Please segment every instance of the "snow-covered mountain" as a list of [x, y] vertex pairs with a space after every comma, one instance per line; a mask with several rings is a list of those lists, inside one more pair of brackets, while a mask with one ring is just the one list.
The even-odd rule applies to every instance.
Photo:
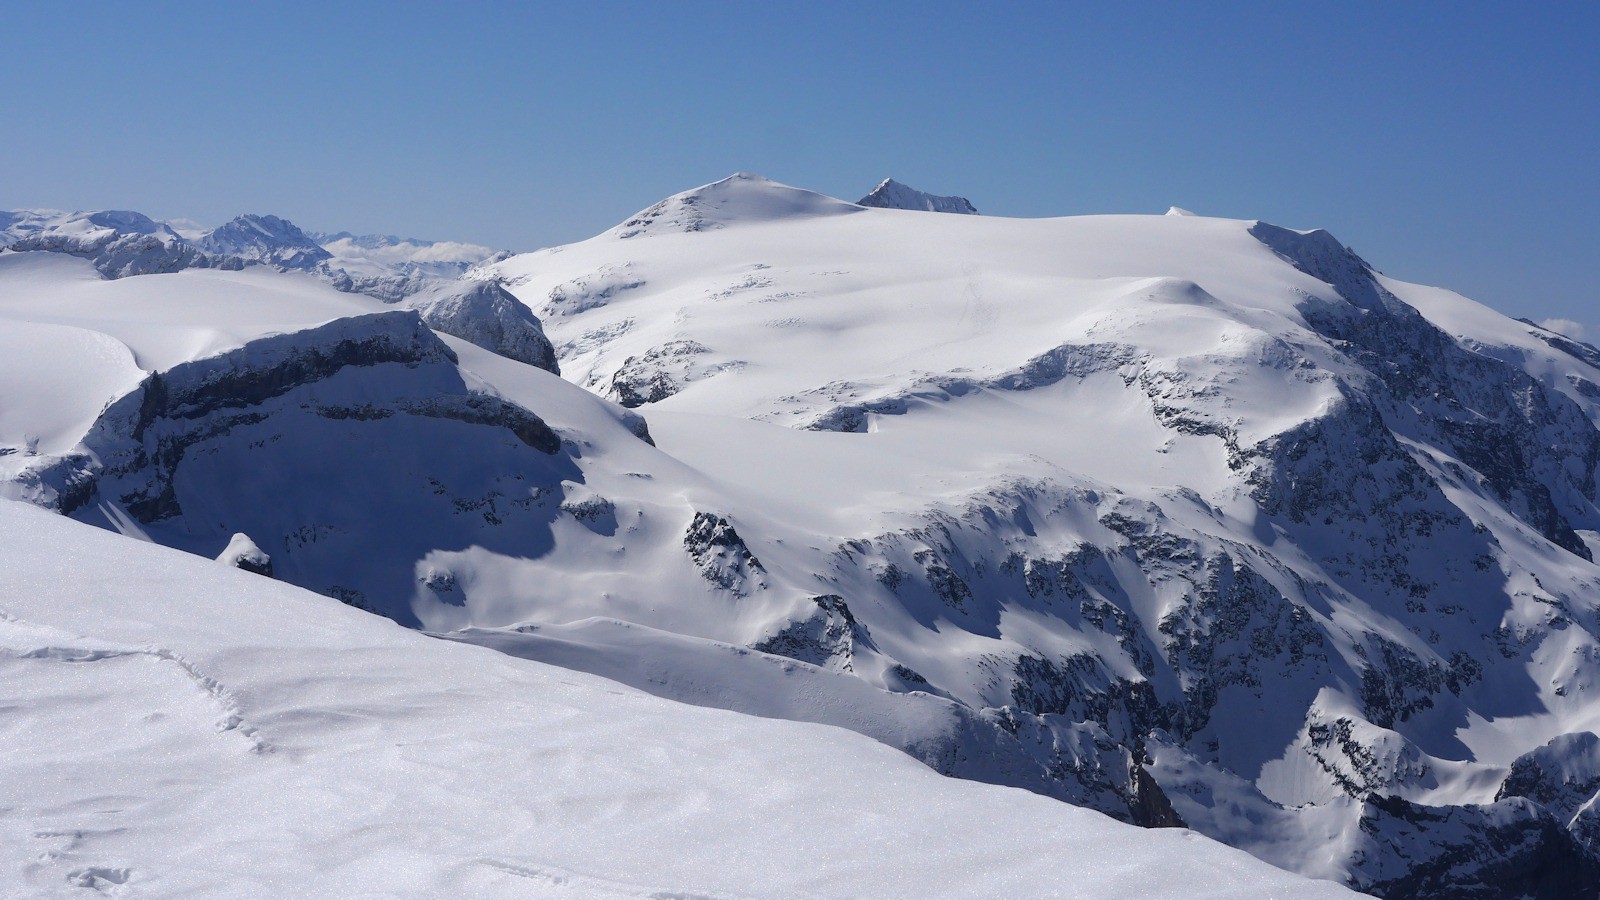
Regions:
[[1143, 825], [1186, 825], [1283, 868], [1386, 896], [1574, 896], [1600, 888], [1592, 686], [1600, 659], [1599, 351], [1451, 294], [1383, 277], [1326, 233], [1190, 215], [1012, 219], [876, 210], [743, 174], [663, 200], [594, 239], [476, 267], [452, 294], [403, 308], [265, 265], [113, 280], [71, 253], [0, 253], [0, 383], [26, 385], [0, 413], [0, 491], [88, 522], [205, 556], [270, 568], [274, 577], [450, 639], [604, 676], [672, 700], [852, 729], [961, 778], [1023, 788]]
[[592, 897], [875, 896], [1153, 896], [1189, 880], [1197, 897], [1346, 896], [1336, 885], [1303, 881], [1192, 833], [1145, 831], [1023, 792], [942, 778], [904, 756], [847, 731], [684, 707], [586, 675], [418, 635], [315, 594], [149, 544], [124, 539], [12, 502], [0, 501], [0, 676], [7, 698], [0, 818], [0, 873], [13, 896], [356, 896]]
[[190, 244], [168, 225], [136, 212], [116, 210], [67, 213], [54, 210], [15, 210], [0, 214], [0, 247], [23, 251], [48, 251], [68, 254], [91, 260], [98, 271], [107, 278], [174, 272], [185, 269], [214, 267], [236, 269], [242, 267], [243, 261], [231, 257], [213, 258]]
[[[1019, 739], [1057, 793], [1139, 821], [1150, 812], [1137, 788], [1153, 780], [1179, 819], [1282, 865], [1396, 896], [1512, 879], [1563, 858], [1568, 872], [1594, 878], [1576, 821], [1500, 794], [1499, 783], [1521, 755], [1594, 725], [1585, 691], [1595, 639], [1595, 391], [1600, 373], [1573, 348], [1452, 294], [1384, 279], [1324, 233], [1192, 216], [1013, 220], [860, 212], [754, 179], [730, 179], [673, 201], [702, 213], [695, 226], [622, 241], [619, 233], [507, 261], [494, 269], [542, 318], [568, 377], [645, 414], [659, 446], [742, 494], [717, 511], [760, 566], [713, 568], [740, 610], [693, 624], [695, 636], [768, 649], [847, 671], [886, 690], [941, 694]], [[680, 610], [640, 617], [618, 587], [594, 610], [682, 634]], [[548, 635], [571, 615], [533, 603], [520, 616]], [[1499, 857], [1504, 870], [1470, 871], [1460, 859]], [[1454, 833], [1420, 835], [1430, 816], [1448, 817]]]
[[956, 196], [938, 196], [919, 191], [892, 179], [885, 179], [857, 203], [862, 206], [890, 209], [925, 211], [972, 215], [978, 215], [978, 211], [967, 198]]
[[348, 270], [344, 259], [321, 247], [312, 237], [291, 222], [274, 216], [243, 215], [218, 228], [185, 237], [170, 225], [135, 212], [111, 211], [67, 213], [51, 210], [18, 210], [0, 214], [0, 249], [55, 252], [86, 259], [106, 279], [211, 268], [237, 272], [250, 265], [309, 274], [343, 292], [369, 296], [386, 303], [418, 310], [431, 328], [472, 341], [495, 352], [555, 372], [557, 367], [552, 349], [531, 312], [488, 278], [463, 279], [466, 257], [482, 263], [504, 257], [490, 252], [479, 258], [471, 245], [455, 245], [443, 252], [464, 264], [417, 265], [403, 249], [389, 259], [356, 259]]
[[120, 235], [151, 235], [165, 241], [182, 240], [177, 232], [165, 223], [155, 221], [140, 213], [121, 210], [109, 210], [67, 213], [57, 210], [30, 210], [0, 211], [0, 246], [8, 247], [22, 240], [46, 233], [67, 237], [76, 237], [91, 241], [107, 234]]
[[289, 269], [310, 269], [332, 258], [331, 254], [291, 222], [272, 215], [244, 214], [195, 239], [193, 243], [201, 249], [216, 255], [237, 257], [248, 262], [258, 262]]
[[[132, 211], [100, 211], [67, 213], [55, 210], [0, 210], [0, 247], [67, 252], [93, 259], [103, 275], [111, 278], [195, 268], [239, 269], [246, 265], [264, 265], [283, 270], [309, 271], [346, 292], [364, 293], [392, 303], [459, 278], [477, 266], [502, 260], [510, 254], [475, 245], [456, 242], [435, 242], [384, 235], [307, 232], [285, 219], [271, 215], [244, 214], [214, 229], [183, 230]], [[149, 256], [129, 265], [130, 248], [140, 250]]]

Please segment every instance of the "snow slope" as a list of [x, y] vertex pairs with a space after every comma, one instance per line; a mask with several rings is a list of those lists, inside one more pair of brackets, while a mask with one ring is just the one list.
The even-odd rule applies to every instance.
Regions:
[[[739, 614], [687, 621], [682, 608], [640, 610], [616, 581], [585, 612], [781, 653], [848, 672], [892, 692], [918, 688], [949, 697], [1041, 746], [1041, 762], [1086, 786], [1076, 799], [1139, 819], [1142, 770], [1154, 777], [1180, 818], [1279, 864], [1400, 896], [1524, 878], [1544, 860], [1583, 858], [1542, 809], [1504, 806], [1496, 789], [1519, 754], [1595, 725], [1588, 661], [1596, 652], [1595, 488], [1594, 359], [1464, 300], [1383, 279], [1326, 234], [1190, 215], [1013, 220], [852, 209], [747, 175], [678, 195], [593, 240], [514, 258], [491, 270], [540, 315], [568, 378], [646, 414], [658, 445], [719, 485], [719, 504], [743, 554], [706, 576], [736, 598]], [[1393, 823], [1433, 815], [1429, 805], [1463, 818], [1459, 832], [1430, 838]], [[533, 600], [520, 617], [542, 627], [570, 622], [578, 610]], [[756, 608], [787, 608], [791, 624], [750, 633]], [[475, 625], [516, 624], [500, 604]], [[1493, 872], [1457, 859], [1521, 859]], [[1123, 747], [1123, 763], [1107, 760], [1105, 743]], [[1373, 800], [1404, 797], [1396, 813]]]
[[1279, 866], [1396, 898], [1491, 892], [1556, 898], [1600, 887], [1600, 830], [1584, 735], [1596, 727], [1594, 660], [1600, 659], [1600, 511], [1596, 510], [1600, 353], [1443, 292], [1384, 279], [1327, 234], [1197, 216], [1107, 216], [1022, 220], [869, 208], [743, 174], [668, 198], [591, 240], [507, 259], [408, 309], [337, 290], [314, 274], [205, 269], [108, 281], [93, 261], [47, 252], [0, 253], [0, 311], [21, 354], [0, 371], [26, 400], [0, 411], [0, 490], [92, 523], [215, 559], [268, 558], [274, 577], [453, 639], [618, 680], [651, 693], [724, 709], [844, 727], [901, 750], [939, 772], [1033, 791], [1146, 825], [1186, 824]]
[[680, 706], [586, 676], [416, 634], [308, 592], [0, 500], [0, 555], [7, 563], [0, 599], [0, 676], [10, 708], [0, 731], [0, 868], [13, 896], [150, 895], [729, 897], [742, 896], [1027, 896], [1188, 897], [1345, 896], [1335, 885], [1305, 882], [1189, 832], [1142, 830], [1023, 792], [943, 778], [897, 753], [849, 732]]

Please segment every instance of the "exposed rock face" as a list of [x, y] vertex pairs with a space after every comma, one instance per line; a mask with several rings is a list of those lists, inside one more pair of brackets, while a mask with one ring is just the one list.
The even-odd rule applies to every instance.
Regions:
[[957, 196], [938, 196], [919, 191], [891, 179], [885, 179], [857, 203], [862, 206], [891, 209], [924, 211], [973, 215], [977, 215], [978, 211], [966, 198]]
[[541, 311], [548, 316], [564, 316], [573, 315], [604, 306], [614, 297], [643, 286], [645, 282], [631, 276], [625, 267], [604, 267], [598, 271], [581, 278], [555, 286], [549, 291]]
[[1592, 515], [1592, 499], [1595, 494], [1595, 470], [1600, 461], [1600, 433], [1575, 403], [1506, 363], [1468, 351], [1378, 284], [1368, 266], [1324, 231], [1299, 233], [1257, 222], [1251, 233], [1306, 273], [1336, 288], [1349, 304], [1343, 307], [1310, 306], [1304, 311], [1309, 325], [1336, 342], [1383, 385], [1368, 388], [1387, 427], [1403, 436], [1446, 448], [1473, 469], [1495, 496], [1552, 542], [1588, 560], [1590, 553], [1571, 523]]
[[1356, 862], [1351, 886], [1379, 897], [1520, 897], [1541, 900], [1593, 896], [1600, 881], [1600, 864], [1586, 852], [1550, 813], [1524, 800], [1503, 800], [1490, 805], [1434, 808], [1396, 798], [1374, 796], [1365, 801], [1360, 822], [1362, 833], [1371, 836], [1376, 853]]
[[[1070, 344], [1061, 345], [1034, 357], [1013, 369], [994, 376], [941, 375], [921, 379], [909, 389], [863, 398], [864, 388], [850, 384], [829, 385], [826, 392], [831, 398], [843, 394], [856, 398], [833, 407], [798, 424], [804, 430], [864, 433], [872, 415], [904, 415], [931, 395], [956, 398], [981, 390], [1028, 391], [1050, 386], [1068, 378], [1080, 379], [1096, 373], [1125, 369], [1128, 384], [1153, 393], [1160, 388], [1154, 384], [1156, 373], [1135, 369], [1149, 360], [1134, 347], [1114, 343]], [[1180, 410], [1164, 405], [1156, 410], [1157, 415], [1171, 417], [1173, 424], [1193, 429], [1213, 430], [1207, 425], [1181, 421]]]
[[[732, 645], [707, 645], [683, 637], [612, 620], [589, 620], [565, 626], [523, 626], [495, 629], [471, 629], [438, 636], [475, 643], [513, 655], [586, 671], [653, 693], [663, 693], [663, 679], [688, 692], [695, 702], [757, 715], [831, 724], [857, 731], [903, 751], [945, 775], [1019, 787], [1075, 803], [1085, 799], [1077, 781], [1060, 777], [1068, 768], [1117, 770], [1119, 783], [1142, 786], [1091, 798], [1089, 805], [1117, 810], [1128, 819], [1130, 801], [1151, 812], [1148, 821], [1133, 814], [1132, 820], [1158, 827], [1174, 824], [1159, 785], [1130, 769], [1126, 755], [1091, 733], [1054, 736], [1040, 733], [1033, 720], [1013, 720], [1005, 710], [977, 712], [946, 697], [918, 688], [895, 693], [874, 689], [835, 665], [825, 669]], [[699, 682], [689, 677], [708, 653], [728, 679], [720, 683]], [[836, 603], [825, 597], [806, 599], [805, 604], [824, 611], [821, 619], [835, 621]], [[781, 638], [773, 643], [775, 650], [796, 647]]]
[[765, 569], [726, 518], [710, 513], [696, 512], [683, 538], [684, 548], [706, 581], [740, 596], [764, 588]]
[[624, 361], [613, 375], [604, 394], [625, 407], [634, 408], [663, 400], [679, 392], [687, 383], [738, 369], [744, 365], [738, 361], [714, 363], [704, 359], [711, 351], [705, 346], [693, 340], [680, 340], [667, 343]]
[[[152, 374], [135, 391], [108, 406], [83, 442], [84, 451], [37, 463], [38, 495], [66, 513], [115, 528], [153, 531], [180, 548], [199, 549], [244, 532], [260, 542], [251, 550], [232, 540], [224, 560], [245, 568], [270, 566], [274, 576], [403, 621], [414, 621], [407, 597], [460, 599], [441, 578], [413, 578], [411, 568], [439, 536], [455, 529], [482, 546], [539, 546], [558, 510], [538, 502], [554, 485], [576, 477], [558, 435], [537, 415], [500, 397], [468, 387], [455, 366], [455, 355], [412, 310], [397, 311], [341, 319], [306, 331], [260, 338], [238, 349]], [[499, 462], [467, 473], [452, 462], [462, 441]], [[352, 490], [366, 498], [352, 506]]]
[[843, 598], [836, 595], [821, 595], [810, 598], [817, 608], [813, 614], [792, 622], [775, 634], [752, 645], [753, 649], [802, 661], [819, 667], [850, 671], [856, 646], [860, 644], [869, 649], [876, 649], [865, 629], [855, 618]]
[[603, 535], [612, 535], [616, 533], [618, 526], [615, 503], [583, 485], [563, 485], [564, 497], [559, 507], [562, 511], [582, 523], [591, 530]]
[[[187, 364], [148, 377], [140, 389], [111, 405], [84, 441], [100, 460], [98, 479], [102, 492], [115, 483], [116, 500], [138, 521], [150, 523], [182, 514], [172, 479], [190, 447], [261, 420], [260, 405], [297, 389], [330, 379], [348, 368], [394, 364], [414, 366], [455, 361], [452, 352], [424, 327], [415, 313], [397, 313], [337, 321], [310, 332], [260, 340], [241, 350]], [[394, 411], [334, 411], [347, 417], [392, 415]]]
[[112, 278], [169, 273], [195, 268], [241, 269], [244, 262], [234, 257], [209, 255], [181, 241], [158, 234], [121, 232], [108, 227], [83, 234], [43, 231], [15, 241], [9, 248], [14, 251], [43, 251], [63, 253], [90, 260], [103, 277]]
[[1578, 341], [1544, 327], [1524, 318], [1516, 320], [1532, 327], [1534, 336], [1550, 346], [1579, 360], [1593, 367], [1600, 367], [1600, 349], [1587, 342]]
[[1592, 732], [1579, 732], [1559, 736], [1517, 759], [1495, 797], [1497, 802], [1509, 798], [1523, 798], [1537, 804], [1561, 822], [1590, 856], [1600, 859], [1600, 737]]
[[1592, 732], [1578, 732], [1559, 736], [1516, 760], [1496, 796], [1497, 800], [1507, 797], [1523, 797], [1539, 803], [1556, 814], [1569, 817], [1590, 801], [1600, 789], [1600, 737]]
[[1157, 783], [1142, 766], [1134, 765], [1132, 778], [1133, 796], [1130, 806], [1131, 820], [1137, 825], [1154, 828], [1187, 827], [1173, 807], [1170, 800]]

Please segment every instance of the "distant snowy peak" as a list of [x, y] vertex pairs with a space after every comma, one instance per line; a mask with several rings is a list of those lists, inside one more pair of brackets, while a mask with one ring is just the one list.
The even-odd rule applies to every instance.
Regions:
[[[48, 250], [97, 257], [135, 244], [144, 252], [159, 243], [177, 261], [163, 267], [122, 267], [97, 264], [108, 277], [200, 266], [231, 268], [256, 263], [297, 270], [327, 269], [330, 280], [346, 273], [355, 290], [388, 299], [417, 291], [425, 279], [456, 279], [473, 267], [500, 261], [510, 254], [480, 245], [447, 241], [428, 241], [387, 235], [357, 235], [347, 231], [328, 233], [304, 231], [288, 220], [274, 215], [244, 214], [212, 230], [155, 220], [138, 212], [119, 210], [68, 212], [46, 209], [0, 210], [0, 248], [13, 247], [19, 250]], [[384, 290], [359, 287], [382, 282]], [[139, 241], [122, 240], [133, 237], [146, 238]]]
[[165, 243], [182, 240], [178, 234], [166, 224], [152, 219], [138, 212], [117, 210], [67, 212], [43, 209], [0, 211], [0, 247], [12, 246], [23, 240], [45, 234], [76, 244], [108, 241], [117, 237], [133, 235], [152, 236]]
[[177, 240], [181, 239], [177, 233], [166, 224], [152, 219], [138, 212], [122, 210], [106, 210], [97, 212], [80, 214], [81, 220], [71, 217], [64, 224], [69, 226], [75, 221], [81, 221], [88, 229], [106, 229], [121, 234], [131, 234], [152, 235], [165, 240]]
[[187, 268], [241, 268], [243, 261], [227, 256], [213, 257], [189, 245], [168, 225], [133, 211], [111, 210], [66, 213], [53, 210], [16, 210], [0, 214], [0, 247], [18, 251], [42, 251], [68, 254], [89, 260], [105, 278], [178, 271]]
[[409, 238], [403, 238], [396, 235], [368, 234], [357, 234], [347, 231], [330, 232], [310, 231], [306, 234], [325, 247], [334, 242], [345, 242], [351, 246], [364, 249], [377, 249], [397, 246], [403, 244], [411, 244], [421, 246], [430, 246], [433, 242]]
[[332, 258], [331, 254], [292, 222], [272, 215], [244, 214], [196, 239], [194, 243], [201, 249], [211, 253], [234, 256], [249, 261], [257, 261], [294, 269], [309, 269]]
[[408, 254], [420, 254], [427, 258], [477, 261], [501, 252], [489, 247], [462, 242], [425, 240], [416, 238], [382, 234], [355, 234], [349, 231], [329, 232], [310, 231], [306, 234], [326, 248], [330, 248], [336, 244], [354, 249], [377, 251], [391, 250]]
[[355, 274], [378, 274], [423, 275], [438, 278], [457, 278], [476, 266], [493, 263], [509, 257], [510, 253], [481, 245], [450, 241], [432, 241], [388, 235], [370, 234], [357, 235], [347, 231], [334, 232], [311, 232], [307, 234], [333, 256], [329, 264]]
[[858, 206], [818, 193], [785, 185], [752, 173], [737, 173], [729, 177], [670, 197], [636, 214], [609, 232], [620, 239], [666, 233], [689, 233], [723, 228], [729, 225], [848, 214], [860, 211]]
[[891, 179], [884, 179], [865, 197], [859, 201], [859, 205], [878, 208], [938, 212], [971, 215], [979, 215], [978, 211], [967, 198], [956, 196], [939, 196], [920, 191]]
[[58, 210], [28, 209], [0, 211], [0, 247], [7, 247], [21, 238], [49, 227], [50, 223], [63, 219], [67, 214]]

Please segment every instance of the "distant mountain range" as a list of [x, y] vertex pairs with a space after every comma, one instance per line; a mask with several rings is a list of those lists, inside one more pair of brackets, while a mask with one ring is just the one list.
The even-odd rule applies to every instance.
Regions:
[[[428, 279], [457, 279], [473, 267], [508, 257], [506, 252], [467, 243], [429, 241], [385, 235], [355, 235], [348, 232], [308, 233], [286, 219], [271, 215], [244, 214], [210, 231], [188, 231], [187, 238], [170, 224], [130, 211], [64, 212], [53, 210], [0, 210], [0, 247], [58, 250], [96, 257], [108, 275], [144, 274], [159, 268], [196, 268], [194, 252], [199, 250], [212, 260], [209, 267], [236, 268], [244, 264], [262, 264], [282, 269], [339, 273], [374, 284], [385, 278], [419, 291]], [[110, 265], [106, 250], [117, 242], [140, 237], [149, 238], [144, 245], [165, 247], [167, 261], [127, 270]]]

